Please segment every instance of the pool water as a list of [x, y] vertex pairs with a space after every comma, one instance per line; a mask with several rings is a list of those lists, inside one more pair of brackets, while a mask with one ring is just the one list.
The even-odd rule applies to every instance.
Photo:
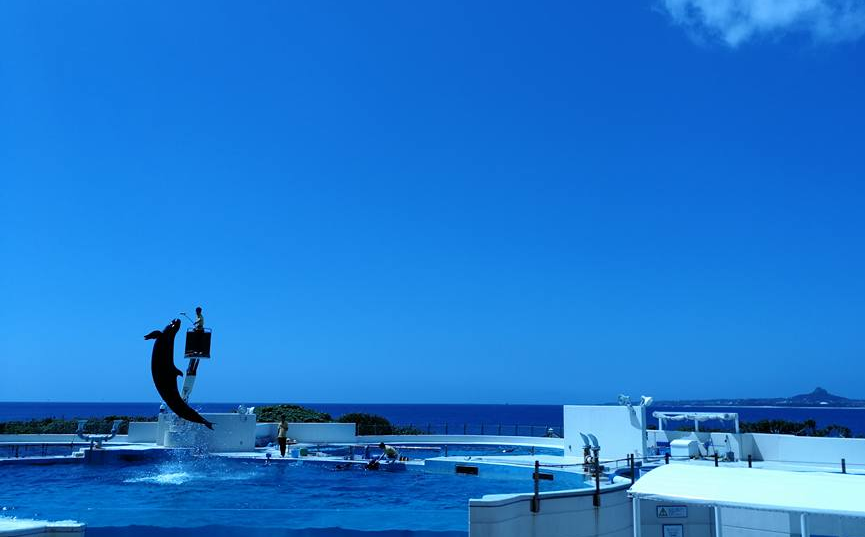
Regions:
[[[428, 473], [421, 471], [389, 472], [358, 469], [336, 470], [318, 465], [279, 461], [265, 466], [261, 460], [247, 461], [214, 457], [179, 455], [166, 462], [132, 465], [94, 465], [84, 464], [0, 466], [0, 515], [44, 519], [74, 519], [88, 524], [88, 534], [95, 528], [144, 526], [153, 530], [160, 528], [228, 527], [293, 529], [330, 528], [371, 531], [400, 530], [466, 533], [468, 528], [468, 500], [485, 494], [527, 492], [532, 490], [532, 481]], [[541, 481], [542, 491], [563, 488], [561, 483]]]
[[[442, 456], [485, 456], [545, 454], [562, 456], [564, 451], [560, 448], [555, 448], [484, 444], [415, 444], [407, 445], [395, 443], [394, 445], [399, 451], [401, 456], [405, 456], [411, 459], [424, 459]], [[364, 453], [363, 447], [359, 446], [350, 447], [343, 445], [321, 445], [309, 448], [309, 451], [319, 451], [331, 456], [347, 456], [352, 454], [356, 457], [361, 457]], [[381, 455], [381, 450], [375, 445], [368, 447], [368, 453], [373, 459]]]

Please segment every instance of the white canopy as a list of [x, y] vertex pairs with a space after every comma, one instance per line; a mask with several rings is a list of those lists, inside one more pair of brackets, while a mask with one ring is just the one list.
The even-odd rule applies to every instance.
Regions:
[[695, 431], [699, 431], [699, 423], [711, 420], [730, 421], [734, 421], [735, 425], [735, 432], [739, 433], [739, 418], [738, 413], [720, 413], [698, 412], [669, 412], [655, 411], [652, 416], [659, 420], [659, 429], [664, 431], [664, 425], [665, 421], [683, 421], [687, 420], [694, 421]]
[[701, 422], [710, 420], [727, 421], [738, 420], [738, 413], [720, 413], [698, 412], [668, 412], [654, 411], [653, 417], [666, 420], [675, 421], [682, 421], [686, 420], [693, 421], [699, 421]]
[[821, 472], [807, 472], [706, 466], [686, 463], [674, 464], [662, 466], [647, 473], [632, 486], [629, 493], [634, 498], [716, 506], [803, 513], [824, 514], [865, 518], [865, 475], [833, 474]]

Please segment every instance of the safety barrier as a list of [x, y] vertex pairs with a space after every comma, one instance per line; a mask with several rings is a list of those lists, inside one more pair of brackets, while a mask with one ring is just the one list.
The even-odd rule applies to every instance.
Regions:
[[357, 428], [357, 435], [383, 435], [387, 434], [406, 435], [463, 435], [535, 437], [545, 437], [560, 438], [564, 436], [563, 426], [511, 424], [491, 424], [485, 423], [475, 424], [467, 423], [416, 423], [387, 425], [367, 424], [359, 424]]

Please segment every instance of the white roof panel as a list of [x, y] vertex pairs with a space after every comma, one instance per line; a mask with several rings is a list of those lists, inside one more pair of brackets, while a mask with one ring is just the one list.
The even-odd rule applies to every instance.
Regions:
[[649, 472], [635, 483], [630, 490], [630, 495], [636, 498], [663, 501], [803, 513], [814, 513], [858, 517], [865, 517], [865, 476], [816, 472], [802, 472], [731, 467], [717, 467], [683, 463], [665, 465]]

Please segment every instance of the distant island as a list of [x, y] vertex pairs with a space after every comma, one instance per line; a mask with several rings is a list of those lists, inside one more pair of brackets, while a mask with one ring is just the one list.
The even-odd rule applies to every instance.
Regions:
[[865, 407], [865, 400], [852, 399], [832, 394], [820, 387], [816, 387], [811, 393], [782, 398], [757, 398], [735, 399], [716, 399], [656, 401], [654, 404], [661, 406], [677, 406], [681, 405], [700, 406], [763, 406], [786, 407], [819, 407], [823, 406], [840, 407]]

